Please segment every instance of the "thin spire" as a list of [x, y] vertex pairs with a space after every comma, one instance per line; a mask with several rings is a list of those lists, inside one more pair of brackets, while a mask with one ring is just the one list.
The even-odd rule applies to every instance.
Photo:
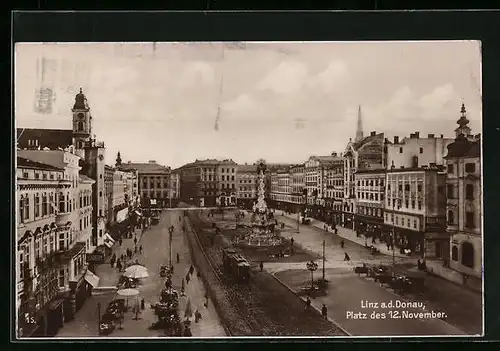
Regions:
[[[221, 77], [219, 93], [218, 104], [216, 118], [214, 128], [217, 132], [219, 129], [219, 125], [221, 109], [222, 94], [223, 94], [224, 71], [222, 69], [221, 73]], [[224, 62], [224, 45], [222, 45], [221, 60], [222, 66]]]
[[356, 142], [360, 141], [363, 137], [362, 115], [361, 110], [361, 105], [358, 106], [357, 124], [356, 135], [355, 142]]

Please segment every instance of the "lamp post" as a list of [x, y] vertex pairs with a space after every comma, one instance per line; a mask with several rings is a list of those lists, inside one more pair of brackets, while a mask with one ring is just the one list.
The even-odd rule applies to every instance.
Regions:
[[311, 262], [307, 262], [306, 265], [307, 269], [311, 272], [311, 292], [315, 291], [314, 290], [314, 285], [313, 272], [318, 269], [318, 264], [313, 261], [309, 261]]
[[97, 304], [98, 323], [98, 334], [100, 334], [100, 330], [101, 320], [100, 322], [101, 314], [101, 304], [99, 301]]
[[172, 238], [174, 229], [173, 225], [171, 225], [168, 230], [169, 230], [169, 264], [171, 268], [172, 266]]

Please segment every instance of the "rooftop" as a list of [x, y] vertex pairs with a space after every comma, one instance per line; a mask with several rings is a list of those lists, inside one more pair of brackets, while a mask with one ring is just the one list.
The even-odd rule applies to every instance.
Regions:
[[95, 182], [95, 180], [85, 175], [80, 173], [79, 176], [79, 180], [83, 182], [93, 182], [91, 183]]
[[151, 161], [147, 163], [134, 163], [130, 162], [126, 163], [122, 163], [118, 168], [119, 170], [124, 171], [131, 171], [136, 170], [141, 173], [156, 173], [160, 174], [161, 173], [165, 173], [170, 171], [170, 168], [160, 165], [153, 161]]
[[73, 143], [72, 137], [74, 132], [70, 129], [39, 129], [21, 128], [17, 128], [17, 146], [22, 149], [26, 149], [36, 147], [44, 148], [46, 147], [52, 150], [59, 148], [65, 149]]
[[31, 160], [30, 159], [18, 156], [17, 159], [17, 167], [20, 168], [25, 168], [42, 170], [55, 171], [63, 171], [65, 167], [61, 168], [57, 167], [47, 164], [44, 163]]
[[37, 162], [51, 166], [60, 169], [64, 169], [68, 165], [64, 161], [64, 157], [65, 151], [59, 150], [17, 150], [18, 156], [27, 159], [31, 161]]
[[466, 137], [461, 134], [455, 139], [455, 141], [447, 146], [448, 152], [444, 159], [452, 158], [467, 157], [480, 157], [481, 154], [480, 135], [477, 136], [477, 140], [472, 141], [467, 139]]

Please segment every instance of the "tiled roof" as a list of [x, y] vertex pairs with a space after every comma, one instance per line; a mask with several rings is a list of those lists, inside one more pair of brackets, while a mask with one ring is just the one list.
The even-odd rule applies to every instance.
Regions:
[[47, 164], [31, 160], [30, 159], [18, 156], [17, 159], [17, 167], [22, 168], [38, 169], [43, 170], [59, 171], [63, 171], [64, 169]]
[[364, 145], [376, 139], [382, 139], [383, 142], [384, 138], [384, 133], [379, 133], [379, 134], [367, 136], [363, 138], [357, 142], [353, 144], [353, 148], [356, 150], [363, 146]]
[[136, 170], [141, 173], [165, 173], [170, 171], [170, 169], [164, 166], [154, 163], [124, 163], [119, 166], [118, 169], [123, 171], [127, 171]]
[[65, 169], [67, 163], [63, 162], [64, 158], [64, 151], [56, 150], [17, 150], [17, 156], [28, 159], [31, 161], [37, 162], [45, 164], [61, 169]]
[[52, 150], [59, 148], [65, 149], [73, 143], [72, 137], [74, 132], [70, 129], [39, 129], [21, 128], [17, 128], [17, 146], [22, 149], [32, 147], [35, 145], [30, 145], [30, 140], [39, 142], [36, 146], [38, 146], [42, 149], [46, 147]]

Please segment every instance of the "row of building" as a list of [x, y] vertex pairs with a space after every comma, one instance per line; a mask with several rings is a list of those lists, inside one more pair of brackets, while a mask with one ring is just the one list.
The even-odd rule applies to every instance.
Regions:
[[390, 140], [382, 133], [372, 132], [366, 137], [361, 129], [361, 112], [358, 116], [358, 128], [355, 140], [350, 140], [343, 153], [333, 153], [328, 156], [312, 156], [301, 165], [287, 165], [271, 174], [270, 205], [290, 212], [300, 212], [322, 220], [333, 226], [339, 225], [356, 231], [359, 235], [376, 236], [397, 248], [410, 250], [427, 258], [442, 259], [444, 264], [467, 275], [481, 277], [482, 271], [482, 199], [480, 134], [472, 135], [464, 104], [453, 139], [431, 134], [423, 138], [416, 132], [400, 140], [397, 136]]
[[[464, 104], [462, 106], [454, 138], [446, 138], [442, 135], [429, 134], [423, 138], [418, 131], [402, 139], [396, 136], [389, 140], [384, 133], [372, 132], [365, 137], [362, 128], [361, 107], [358, 111], [358, 126], [354, 140], [350, 139], [342, 153], [334, 152], [326, 156], [312, 156], [302, 164], [269, 164], [266, 173], [266, 198], [271, 207], [320, 219], [333, 226], [339, 225], [356, 231], [358, 235], [375, 236], [400, 250], [408, 250], [429, 259], [441, 259], [445, 265], [468, 275], [481, 277], [482, 243], [482, 199], [480, 134], [472, 135]], [[257, 199], [257, 165], [240, 165], [232, 160], [209, 159], [192, 162], [172, 171], [179, 176], [181, 201], [201, 206], [240, 206], [251, 208]]]
[[163, 204], [168, 197], [170, 204], [178, 199], [179, 189], [179, 180], [170, 174], [170, 169], [152, 162], [122, 164], [119, 152], [114, 166], [105, 165], [105, 145], [92, 136], [92, 116], [86, 97], [80, 89], [72, 109], [72, 129], [40, 129], [18, 128], [17, 133], [16, 193], [16, 220], [17, 224], [16, 247], [16, 268], [18, 326], [19, 336], [42, 336], [55, 335], [63, 324], [72, 319], [100, 279], [93, 273], [95, 264], [100, 264], [109, 253], [115, 241], [136, 226], [145, 225], [148, 206]]

